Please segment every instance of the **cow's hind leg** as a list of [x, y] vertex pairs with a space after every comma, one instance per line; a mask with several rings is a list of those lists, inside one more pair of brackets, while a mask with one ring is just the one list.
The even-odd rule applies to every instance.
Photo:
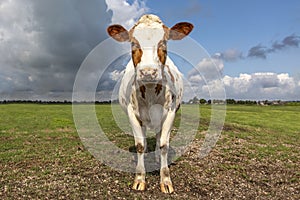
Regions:
[[156, 142], [155, 155], [155, 159], [158, 164], [160, 161], [161, 152], [160, 149], [160, 141], [161, 133], [159, 132], [157, 133], [156, 134]]
[[146, 128], [142, 126], [141, 122], [139, 122], [139, 121], [134, 114], [133, 110], [131, 106], [128, 106], [128, 114], [134, 136], [136, 149], [137, 153], [137, 161], [136, 174], [132, 189], [142, 191], [144, 191], [146, 187], [145, 176], [144, 156], [144, 155], [146, 148], [146, 138], [145, 134]]

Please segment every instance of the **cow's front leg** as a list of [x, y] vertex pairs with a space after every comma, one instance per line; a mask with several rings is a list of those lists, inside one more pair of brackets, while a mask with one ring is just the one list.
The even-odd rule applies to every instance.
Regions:
[[174, 189], [171, 181], [170, 174], [168, 166], [168, 158], [169, 142], [171, 127], [172, 127], [175, 116], [175, 111], [171, 109], [170, 109], [164, 122], [162, 128], [160, 141], [161, 161], [160, 178], [160, 183], [161, 191], [164, 193], [170, 193], [174, 192]]
[[135, 190], [144, 191], [146, 187], [145, 176], [144, 156], [144, 153], [146, 149], [146, 143], [145, 128], [142, 124], [136, 117], [134, 113], [134, 111], [131, 105], [129, 105], [128, 108], [128, 115], [130, 123], [131, 124], [134, 137], [138, 160], [137, 161], [136, 174], [133, 186], [132, 188]]

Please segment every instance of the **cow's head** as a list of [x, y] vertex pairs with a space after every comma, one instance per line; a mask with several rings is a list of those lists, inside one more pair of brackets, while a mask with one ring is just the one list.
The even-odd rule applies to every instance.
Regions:
[[112, 25], [108, 27], [107, 31], [110, 36], [116, 40], [120, 42], [131, 42], [132, 58], [133, 63], [136, 71], [136, 80], [141, 82], [146, 83], [156, 82], [161, 80], [163, 76], [165, 63], [167, 58], [167, 40], [181, 40], [191, 32], [193, 28], [192, 24], [185, 22], [178, 23], [171, 28], [166, 27], [158, 17], [154, 15], [144, 15], [135, 25], [131, 30], [127, 31], [123, 26], [119, 25]]

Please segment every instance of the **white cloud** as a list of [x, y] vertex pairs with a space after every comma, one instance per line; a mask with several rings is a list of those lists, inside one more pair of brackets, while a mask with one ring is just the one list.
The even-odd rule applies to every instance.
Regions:
[[262, 72], [264, 73], [245, 74], [241, 74], [237, 77], [224, 76], [221, 80], [216, 80], [208, 81], [207, 83], [199, 82], [198, 86], [200, 90], [198, 93], [203, 95], [203, 98], [212, 98], [206, 95], [217, 89], [220, 89], [223, 84], [219, 82], [222, 81], [225, 87], [226, 93], [226, 98], [259, 100], [268, 99], [295, 100], [300, 100], [300, 85], [297, 80], [286, 73], [277, 74], [275, 73], [268, 73]]
[[112, 24], [120, 24], [127, 28], [131, 28], [134, 24], [136, 20], [148, 11], [148, 9], [146, 6], [144, 1], [140, 1], [136, 0], [131, 4], [126, 1], [128, 0], [106, 0], [106, 1], [108, 8], [106, 9], [112, 11]]
[[191, 83], [203, 82], [217, 79], [221, 77], [224, 66], [223, 61], [220, 57], [220, 54], [218, 53], [213, 56], [214, 57], [208, 58], [203, 58], [196, 67], [196, 68], [193, 69], [187, 74], [189, 81], [193, 82]]
[[225, 76], [223, 78], [223, 82], [226, 87], [232, 87], [239, 91], [240, 92], [247, 92], [249, 87], [251, 84], [251, 75], [247, 74], [240, 74], [240, 76], [239, 77], [235, 77]]
[[[300, 100], [300, 78], [296, 76], [292, 77], [287, 73], [281, 73], [279, 74], [271, 72], [258, 72], [251, 74], [244, 73], [239, 75], [238, 77], [233, 77], [228, 75], [222, 76], [224, 66], [225, 54], [223, 53], [217, 53], [210, 58], [205, 58], [198, 64], [196, 68], [187, 73], [187, 80], [189, 84], [185, 86], [192, 86], [186, 90], [186, 96], [190, 98], [196, 95], [200, 98], [212, 99], [221, 94], [220, 98], [225, 98], [244, 99], [256, 100], [265, 99]], [[230, 58], [235, 58], [239, 55], [238, 51], [231, 50], [226, 56], [228, 60]], [[223, 88], [226, 92], [226, 95], [222, 95]]]
[[110, 78], [114, 81], [118, 81], [123, 75], [125, 71], [126, 70], [121, 71], [117, 70], [114, 70], [114, 71], [110, 73]]
[[190, 76], [189, 80], [192, 84], [193, 83], [199, 84], [199, 83], [204, 81], [203, 77], [199, 74], [194, 74]]

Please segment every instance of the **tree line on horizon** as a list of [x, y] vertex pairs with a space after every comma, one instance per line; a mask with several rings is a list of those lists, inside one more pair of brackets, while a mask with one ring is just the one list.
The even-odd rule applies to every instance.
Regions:
[[[291, 104], [295, 104], [299, 105], [300, 101], [292, 101], [272, 100], [265, 100], [261, 101], [251, 100], [237, 100], [233, 99], [219, 100], [215, 100], [208, 99], [210, 100], [202, 99], [204, 98], [199, 99], [196, 97], [193, 98], [186, 102], [184, 101], [183, 100], [182, 104], [199, 104], [203, 105], [218, 104], [224, 104], [235, 105], [233, 104], [242, 105], [284, 105], [288, 103]], [[99, 104], [117, 104], [119, 100], [97, 101], [80, 101], [82, 102], [63, 100], [64, 101], [59, 101], [49, 100], [51, 101], [43, 100], [2, 100], [1, 99], [0, 104], [88, 104], [92, 103]]]
[[293, 104], [293, 103], [298, 105], [300, 102], [300, 101], [292, 101], [274, 100], [237, 100], [233, 99], [219, 100], [211, 100], [202, 99], [204, 98], [198, 99], [197, 97], [193, 97], [195, 98], [191, 99], [187, 102], [181, 102], [184, 104], [203, 104], [201, 105], [208, 104], [224, 104], [235, 105], [233, 104], [242, 105], [278, 105]]

